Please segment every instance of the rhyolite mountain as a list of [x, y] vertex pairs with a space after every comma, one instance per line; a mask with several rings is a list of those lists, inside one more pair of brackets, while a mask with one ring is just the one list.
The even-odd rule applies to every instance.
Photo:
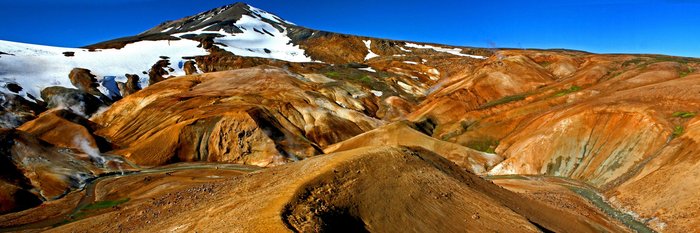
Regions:
[[62, 48], [0, 41], [0, 231], [275, 232], [369, 231], [374, 232], [695, 232], [700, 222], [698, 173], [700, 169], [698, 113], [700, 109], [700, 59], [658, 55], [598, 54], [569, 50], [484, 49], [363, 37], [309, 29], [247, 4], [237, 3], [162, 24], [139, 34], [78, 48]]

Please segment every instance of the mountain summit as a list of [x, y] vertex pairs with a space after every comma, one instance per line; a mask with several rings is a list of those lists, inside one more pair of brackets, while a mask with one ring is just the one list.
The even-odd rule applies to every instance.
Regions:
[[227, 33], [242, 33], [244, 29], [236, 23], [243, 18], [250, 18], [263, 21], [283, 31], [282, 26], [288, 26], [293, 24], [276, 15], [267, 12], [244, 3], [237, 3], [217, 8], [188, 17], [177, 20], [165, 22], [138, 35], [147, 35], [165, 33], [169, 34], [198, 31], [207, 31], [216, 32], [223, 31]]

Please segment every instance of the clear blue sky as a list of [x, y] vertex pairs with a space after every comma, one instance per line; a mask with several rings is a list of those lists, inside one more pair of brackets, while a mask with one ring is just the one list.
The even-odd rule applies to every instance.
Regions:
[[[324, 0], [248, 0], [247, 3], [271, 12], [300, 25], [312, 28], [344, 33], [396, 39], [481, 47], [550, 48], [567, 48], [603, 53], [652, 53], [700, 57], [700, 0], [583, 0], [579, 1], [531, 0], [482, 0], [478, 1], [462, 0], [433, 0], [425, 1], [403, 0], [360, 0], [346, 1]], [[154, 26], [163, 21], [176, 19], [234, 2], [216, 0], [0, 0], [0, 18], [3, 22], [0, 32], [0, 39], [59, 46], [82, 46], [102, 41], [136, 34]]]

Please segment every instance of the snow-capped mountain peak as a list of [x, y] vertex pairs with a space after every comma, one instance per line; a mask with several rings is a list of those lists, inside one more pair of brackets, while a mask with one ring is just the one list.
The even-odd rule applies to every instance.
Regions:
[[216, 32], [222, 30], [228, 33], [238, 33], [242, 32], [240, 28], [235, 25], [240, 19], [246, 16], [256, 19], [269, 24], [281, 30], [280, 26], [289, 26], [294, 24], [285, 20], [278, 16], [265, 11], [243, 3], [236, 3], [218, 8], [217, 8], [188, 17], [177, 20], [169, 21], [161, 24], [138, 35], [161, 34], [159, 33], [171, 34], [198, 31], [212, 31]]
[[[179, 76], [185, 74], [183, 64], [194, 57], [208, 55], [208, 50], [198, 47], [201, 36], [212, 37], [218, 47], [239, 56], [269, 58], [297, 62], [308, 62], [312, 61], [300, 47], [294, 44], [288, 34], [288, 27], [295, 27], [292, 23], [270, 13], [243, 3], [236, 3], [177, 20], [166, 22], [149, 30], [132, 37], [122, 38], [83, 48], [66, 48], [19, 43], [0, 40], [0, 92], [9, 92], [8, 84], [17, 84], [23, 89], [18, 94], [24, 97], [33, 96], [39, 99], [41, 90], [49, 86], [59, 86], [72, 87], [68, 75], [73, 68], [83, 68], [91, 70], [99, 82], [107, 80], [126, 82], [126, 74], [146, 74], [155, 63], [166, 57], [170, 60], [169, 75]], [[148, 77], [141, 76], [140, 84], [144, 86], [148, 85]], [[113, 85], [102, 83], [100, 90], [108, 95], [106, 86]]]

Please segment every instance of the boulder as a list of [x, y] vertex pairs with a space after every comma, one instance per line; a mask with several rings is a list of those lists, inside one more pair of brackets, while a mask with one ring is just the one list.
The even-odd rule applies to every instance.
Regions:
[[72, 84], [78, 89], [93, 95], [98, 95], [99, 91], [97, 88], [99, 86], [95, 78], [96, 76], [92, 74], [90, 70], [82, 68], [75, 68], [69, 73], [69, 78]]
[[165, 80], [164, 76], [169, 74], [169, 72], [164, 68], [167, 68], [170, 64], [169, 60], [160, 60], [154, 64], [151, 68], [148, 73], [149, 77], [149, 85], [152, 85], [161, 81]]
[[97, 87], [100, 86], [98, 82], [95, 78], [96, 76], [92, 74], [90, 70], [82, 68], [75, 68], [69, 73], [69, 78], [72, 84], [78, 89], [91, 95], [97, 96], [103, 102], [110, 106], [113, 101], [113, 99], [107, 96], [98, 90]]
[[196, 62], [194, 61], [186, 61], [184, 64], [183, 68], [187, 76], [188, 75], [197, 74]]
[[140, 78], [138, 75], [134, 74], [124, 74], [127, 78], [127, 82], [125, 83], [118, 82], [118, 87], [120, 91], [122, 97], [125, 97], [134, 93], [142, 89], [139, 83]]

